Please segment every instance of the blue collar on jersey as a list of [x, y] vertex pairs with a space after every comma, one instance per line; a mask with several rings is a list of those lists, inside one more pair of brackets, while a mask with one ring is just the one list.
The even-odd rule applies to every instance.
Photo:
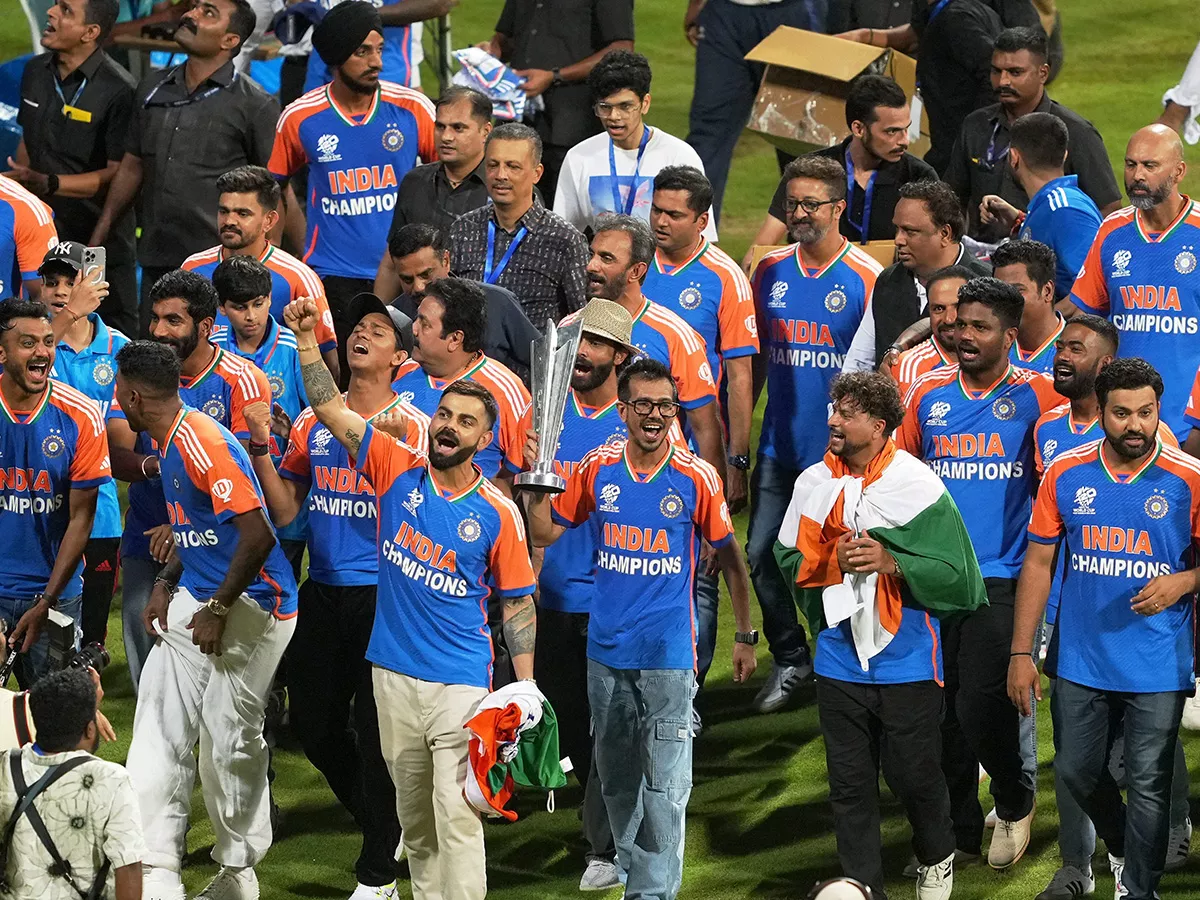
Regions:
[[272, 357], [277, 348], [281, 332], [281, 328], [273, 316], [268, 315], [268, 319], [264, 337], [257, 349], [252, 353], [248, 354], [241, 351], [231, 321], [226, 329], [223, 336], [220, 340], [225, 349], [237, 356], [251, 360], [259, 368], [263, 370]]
[[67, 343], [65, 339], [58, 342], [58, 346], [79, 356], [111, 354], [113, 345], [112, 333], [97, 313], [93, 312], [87, 315], [88, 321], [92, 324], [94, 331], [92, 340], [87, 347], [80, 351], [76, 351]]

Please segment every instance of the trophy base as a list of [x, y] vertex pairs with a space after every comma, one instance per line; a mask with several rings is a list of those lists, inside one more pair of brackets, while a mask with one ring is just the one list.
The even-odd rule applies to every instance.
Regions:
[[516, 475], [514, 481], [515, 485], [524, 489], [539, 493], [561, 493], [565, 491], [565, 480], [557, 474], [552, 472], [542, 473], [531, 471], [526, 471]]

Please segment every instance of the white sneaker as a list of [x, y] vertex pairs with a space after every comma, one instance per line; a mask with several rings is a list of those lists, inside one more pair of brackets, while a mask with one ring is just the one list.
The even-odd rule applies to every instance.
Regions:
[[616, 865], [612, 861], [601, 859], [592, 859], [588, 864], [579, 884], [579, 891], [604, 891], [620, 886], [619, 872]]
[[953, 880], [954, 853], [941, 862], [930, 866], [919, 866], [916, 890], [917, 900], [947, 900], [951, 896]]
[[370, 886], [358, 883], [355, 890], [350, 896], [349, 900], [397, 900], [398, 896], [396, 882], [394, 881], [387, 885], [381, 886]]
[[1192, 834], [1192, 824], [1188, 817], [1181, 826], [1170, 827], [1167, 853], [1165, 863], [1165, 871], [1175, 871], [1185, 866], [1190, 850], [1190, 845]]
[[1093, 894], [1095, 889], [1095, 880], [1090, 868], [1086, 871], [1080, 869], [1073, 865], [1063, 865], [1055, 874], [1045, 890], [1038, 894], [1035, 900], [1071, 900], [1076, 897], [1085, 896]]
[[186, 900], [186, 893], [179, 873], [165, 868], [146, 865], [143, 869], [143, 900]]
[[994, 869], [999, 870], [1007, 869], [1019, 861], [1029, 845], [1031, 833], [1031, 826], [1036, 810], [1031, 808], [1030, 814], [1018, 821], [1008, 821], [1001, 818], [997, 821], [988, 853], [988, 865]]
[[1192, 697], [1187, 698], [1185, 702], [1181, 719], [1181, 727], [1186, 730], [1193, 731], [1200, 731], [1200, 679], [1197, 679], [1196, 686], [1196, 695]]
[[[953, 856], [955, 869], [960, 869], [979, 860], [980, 855], [956, 849]], [[920, 872], [920, 865], [917, 857], [913, 855], [903, 871], [903, 877], [911, 879], [918, 879]]]
[[1124, 900], [1127, 896], [1127, 892], [1122, 883], [1124, 866], [1124, 859], [1115, 857], [1109, 853], [1108, 857], [1110, 868], [1114, 878], [1114, 900]]
[[998, 820], [998, 815], [994, 806], [986, 816], [984, 824], [986, 829], [993, 829], [996, 827]]
[[753, 708], [759, 713], [770, 713], [783, 707], [800, 684], [812, 674], [812, 662], [806, 663], [802, 666], [782, 666], [772, 661], [772, 668], [766, 683], [753, 700]]
[[197, 896], [193, 900], [259, 900], [259, 884], [253, 868], [234, 868], [222, 866], [206, 887]]

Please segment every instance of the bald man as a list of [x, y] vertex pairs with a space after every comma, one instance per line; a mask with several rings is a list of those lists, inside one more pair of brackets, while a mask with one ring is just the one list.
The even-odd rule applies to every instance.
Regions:
[[1190, 430], [1184, 417], [1189, 391], [1200, 361], [1200, 208], [1178, 189], [1186, 173], [1180, 137], [1171, 129], [1158, 123], [1138, 130], [1128, 142], [1124, 163], [1125, 190], [1132, 205], [1105, 218], [1070, 293], [1069, 301], [1080, 310], [1108, 317], [1121, 334], [1120, 356], [1145, 358], [1159, 370], [1165, 383], [1160, 415], [1182, 445]]

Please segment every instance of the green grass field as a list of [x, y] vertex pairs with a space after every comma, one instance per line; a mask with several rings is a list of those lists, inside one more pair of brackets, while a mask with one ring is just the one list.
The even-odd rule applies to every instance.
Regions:
[[[746, 709], [770, 663], [765, 648], [759, 655], [761, 672], [749, 687], [730, 684], [731, 617], [725, 613], [717, 660], [699, 704], [707, 726], [695, 749], [695, 785], [689, 809], [683, 898], [802, 898], [816, 880], [838, 874], [826, 788], [824, 758], [811, 687], [803, 691], [790, 712], [755, 717]], [[1127, 135], [1156, 116], [1162, 92], [1178, 78], [1196, 41], [1195, 0], [1163, 0], [1137, 5], [1115, 0], [1062, 0], [1068, 60], [1052, 95], [1093, 120], [1104, 135], [1118, 172]], [[264, 899], [347, 897], [354, 886], [352, 866], [359, 847], [354, 827], [316, 772], [287, 742], [277, 757], [275, 793], [285, 815], [275, 846], [258, 869]], [[524, 900], [575, 895], [583, 854], [574, 807], [578, 790], [559, 792], [557, 813], [546, 814], [541, 797], [522, 797], [520, 822], [487, 827], [489, 879], [497, 900]], [[637, 46], [655, 66], [654, 104], [649, 120], [680, 136], [686, 135], [694, 53], [681, 34], [683, 3], [643, 0], [637, 6]], [[1011, 874], [998, 874], [978, 865], [959, 871], [954, 895], [962, 900], [1029, 900], [1043, 887], [1058, 866], [1048, 710], [1043, 704], [1039, 718], [1042, 773], [1034, 838], [1025, 860]], [[758, 137], [747, 135], [739, 145], [724, 207], [723, 246], [738, 259], [753, 236], [778, 178], [773, 151]], [[133, 716], [132, 692], [119, 645], [112, 668], [105, 676], [106, 709], [121, 738], [101, 751], [107, 759], [125, 759]], [[883, 836], [892, 898], [914, 897], [913, 886], [898, 876], [909, 854], [909, 832], [900, 807], [885, 790]], [[185, 880], [196, 891], [216, 869], [209, 857], [213, 836], [197, 790]], [[468, 0], [453, 13], [456, 48], [490, 37], [501, 3]], [[0, 60], [28, 51], [26, 22], [10, 0], [0, 21]], [[1200, 858], [1163, 881], [1163, 897], [1200, 897]], [[1096, 858], [1097, 897], [1112, 890], [1103, 856]], [[1200, 739], [1188, 742], [1190, 763], [1200, 768]], [[109, 633], [120, 635], [119, 614], [115, 609]], [[1189, 161], [1200, 166], [1200, 154], [1190, 148]], [[1190, 175], [1187, 183], [1195, 191], [1200, 180]]]

